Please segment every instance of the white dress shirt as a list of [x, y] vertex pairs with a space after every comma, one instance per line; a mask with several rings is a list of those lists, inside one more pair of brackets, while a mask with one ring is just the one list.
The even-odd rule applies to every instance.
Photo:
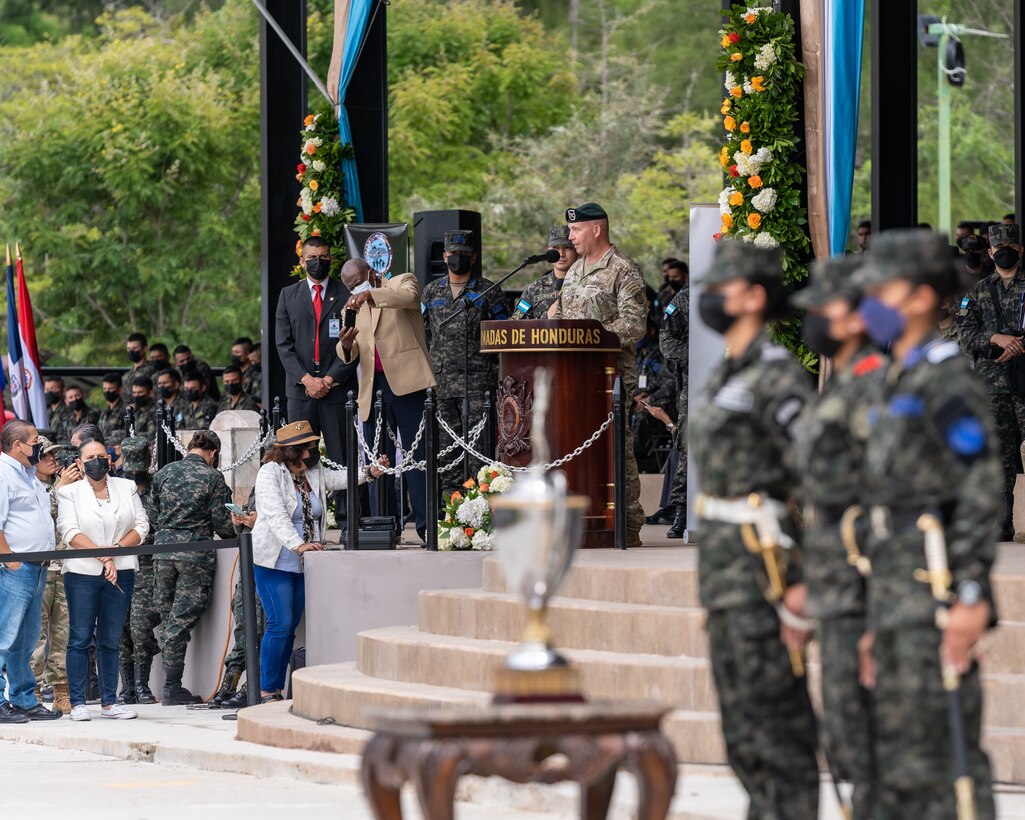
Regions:
[[49, 497], [46, 488], [36, 476], [35, 467], [25, 467], [12, 456], [6, 453], [0, 453], [0, 528], [12, 552], [41, 552], [55, 549], [55, 542]]

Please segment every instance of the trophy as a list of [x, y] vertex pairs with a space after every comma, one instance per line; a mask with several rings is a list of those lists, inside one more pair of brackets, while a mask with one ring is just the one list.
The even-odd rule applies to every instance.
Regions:
[[531, 465], [510, 491], [492, 500], [497, 556], [509, 589], [524, 597], [528, 611], [528, 621], [522, 644], [508, 656], [495, 675], [495, 703], [526, 702], [582, 702], [578, 672], [551, 645], [551, 636], [546, 620], [547, 605], [566, 575], [583, 534], [583, 518], [589, 506], [588, 498], [568, 494], [566, 478], [561, 471], [545, 472], [543, 468], [549, 457], [545, 423], [550, 397], [551, 371], [539, 368], [535, 372], [531, 441], [534, 455]]

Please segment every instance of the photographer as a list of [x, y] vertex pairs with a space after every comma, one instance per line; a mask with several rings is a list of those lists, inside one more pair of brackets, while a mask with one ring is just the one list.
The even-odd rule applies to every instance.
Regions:
[[990, 255], [996, 267], [995, 273], [980, 280], [962, 300], [956, 311], [962, 349], [974, 359], [975, 368], [985, 381], [999, 438], [1004, 474], [1005, 508], [1000, 540], [1009, 541], [1013, 538], [1013, 493], [1017, 473], [1021, 471], [1020, 447], [1025, 433], [1025, 344], [1022, 337], [1022, 311], [1025, 298], [1025, 275], [1021, 270], [1022, 249], [1019, 225], [998, 224], [989, 227]]

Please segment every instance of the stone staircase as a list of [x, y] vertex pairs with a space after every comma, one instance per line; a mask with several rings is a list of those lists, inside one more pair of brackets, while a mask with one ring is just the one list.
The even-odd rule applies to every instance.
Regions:
[[[717, 764], [725, 760], [697, 590], [697, 552], [692, 546], [630, 550], [595, 550], [581, 552], [549, 615], [554, 641], [580, 671], [584, 692], [591, 699], [648, 699], [673, 708], [663, 725], [682, 763]], [[419, 625], [370, 630], [359, 636], [356, 662], [302, 669], [293, 676], [293, 714], [313, 720], [331, 719], [342, 726], [365, 728], [367, 710], [380, 707], [484, 704], [489, 701], [494, 669], [521, 637], [525, 615], [517, 597], [508, 592], [495, 558], [484, 561], [483, 589], [422, 592], [419, 600]], [[1025, 547], [1003, 545], [998, 563], [996, 587], [1002, 622], [985, 646], [986, 740], [1000, 781], [1025, 783]], [[810, 666], [813, 685], [818, 672], [813, 651]]]

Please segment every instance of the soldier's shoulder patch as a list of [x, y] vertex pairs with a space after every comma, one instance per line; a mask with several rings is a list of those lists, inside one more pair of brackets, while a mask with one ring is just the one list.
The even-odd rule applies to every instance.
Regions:
[[521, 299], [517, 304], [516, 311], [519, 313], [525, 314], [529, 311], [532, 306], [530, 302], [525, 299]]
[[760, 356], [761, 360], [766, 362], [781, 361], [790, 358], [790, 352], [785, 348], [776, 344], [767, 344], [762, 350]]
[[666, 316], [671, 316], [676, 313], [678, 309], [676, 305], [672, 303], [670, 303], [665, 312]]
[[864, 358], [855, 365], [852, 372], [857, 377], [861, 377], [873, 372], [877, 371], [883, 367], [884, 363], [884, 359], [881, 354], [875, 353]]
[[951, 398], [934, 413], [933, 420], [951, 451], [960, 459], [970, 464], [985, 454], [988, 448], [988, 435], [985, 425], [963, 396], [958, 395]]
[[938, 364], [959, 354], [960, 352], [960, 347], [956, 342], [950, 341], [945, 341], [938, 343], [934, 343], [927, 348], [926, 355], [927, 360], [932, 364]]
[[961, 301], [960, 309], [965, 310], [970, 306], [971, 302], [971, 298], [969, 295], [965, 295]]
[[889, 415], [896, 417], [919, 417], [924, 415], [926, 405], [925, 400], [922, 396], [911, 394], [896, 394], [890, 401], [887, 408]]
[[781, 428], [785, 430], [789, 430], [791, 426], [799, 416], [805, 405], [805, 399], [798, 395], [793, 395], [784, 399], [779, 404], [773, 414], [773, 418], [776, 424]]
[[444, 306], [445, 302], [445, 298], [440, 298], [436, 299], [433, 299], [427, 303], [427, 309], [434, 309], [439, 308]]
[[735, 378], [729, 380], [716, 394], [713, 400], [713, 404], [718, 407], [735, 412], [748, 413], [754, 408], [754, 393], [743, 380]]
[[645, 292], [642, 290], [637, 290], [634, 294], [633, 299], [637, 304], [642, 305], [647, 302], [647, 298]]
[[427, 306], [422, 300], [420, 304], [421, 308], [421, 313], [425, 313], [427, 309]]

